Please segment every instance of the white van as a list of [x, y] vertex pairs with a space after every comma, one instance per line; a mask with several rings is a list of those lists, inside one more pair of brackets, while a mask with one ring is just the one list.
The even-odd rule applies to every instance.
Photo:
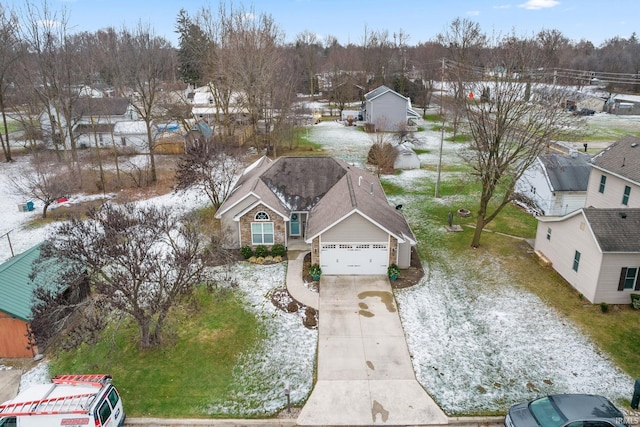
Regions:
[[76, 427], [85, 426], [116, 427], [123, 426], [126, 417], [118, 391], [111, 383], [111, 375], [61, 375], [53, 378], [51, 383], [33, 386], [19, 393], [15, 398], [0, 405], [0, 427], [40, 427], [63, 426]]

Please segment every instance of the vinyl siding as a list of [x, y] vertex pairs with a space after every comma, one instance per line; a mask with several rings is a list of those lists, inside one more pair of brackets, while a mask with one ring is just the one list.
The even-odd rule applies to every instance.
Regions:
[[368, 101], [366, 105], [367, 115], [367, 121], [376, 125], [376, 127], [385, 130], [397, 130], [399, 125], [405, 123], [407, 119], [407, 100], [402, 98], [392, 92], [388, 92], [377, 97], [371, 101]]
[[321, 243], [335, 242], [337, 243], [344, 242], [388, 242], [389, 238], [387, 233], [364, 218], [360, 215], [356, 213], [349, 216], [321, 235]]
[[[573, 287], [592, 303], [596, 299], [596, 290], [602, 262], [602, 256], [593, 238], [584, 216], [580, 213], [561, 222], [547, 222], [539, 221], [536, 235], [535, 250], [542, 252], [552, 263], [553, 268]], [[578, 272], [573, 270], [573, 260], [576, 249], [581, 255]], [[548, 227], [552, 229], [551, 240], [546, 239]]]
[[[640, 187], [629, 181], [627, 181], [603, 171], [593, 168], [591, 172], [587, 192], [585, 207], [608, 208], [640, 208]], [[631, 191], [628, 203], [628, 205], [623, 205], [622, 202], [625, 186], [631, 187]], [[599, 193], [600, 182], [602, 174], [607, 177], [604, 193]]]
[[640, 267], [640, 254], [620, 254], [608, 253], [603, 256], [602, 267], [600, 271], [599, 281], [599, 285], [594, 298], [594, 303], [606, 302], [610, 304], [631, 304], [630, 293], [638, 293], [638, 291], [631, 289], [626, 289], [622, 291], [617, 291], [622, 267]]
[[225, 213], [220, 219], [221, 225], [221, 229], [225, 232], [228, 239], [228, 244], [229, 248], [240, 248], [240, 223], [233, 220], [234, 217], [257, 201], [256, 197], [249, 196]]

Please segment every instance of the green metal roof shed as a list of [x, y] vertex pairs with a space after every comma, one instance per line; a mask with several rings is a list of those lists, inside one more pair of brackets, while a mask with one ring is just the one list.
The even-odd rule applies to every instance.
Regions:
[[18, 255], [17, 255], [0, 265], [0, 311], [7, 313], [11, 316], [28, 322], [31, 317], [31, 309], [33, 305], [33, 291], [41, 284], [53, 285], [55, 283], [54, 276], [59, 270], [52, 266], [46, 269], [33, 280], [29, 277], [32, 272], [32, 268], [33, 262], [40, 256], [40, 245], [37, 245]]

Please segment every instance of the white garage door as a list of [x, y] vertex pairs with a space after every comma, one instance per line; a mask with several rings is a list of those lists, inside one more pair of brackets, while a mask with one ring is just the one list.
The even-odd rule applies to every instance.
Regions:
[[372, 275], [387, 274], [388, 260], [388, 243], [366, 243], [352, 244], [338, 243], [332, 244], [326, 243], [321, 245], [320, 261], [323, 274], [334, 275]]

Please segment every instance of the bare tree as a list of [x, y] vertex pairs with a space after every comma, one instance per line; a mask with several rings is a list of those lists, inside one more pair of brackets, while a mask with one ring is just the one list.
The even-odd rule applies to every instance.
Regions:
[[26, 84], [19, 89], [23, 91], [35, 91], [44, 110], [42, 128], [47, 142], [52, 143], [60, 161], [64, 160], [69, 170], [76, 175], [77, 182], [80, 183], [81, 171], [73, 129], [78, 119], [74, 106], [79, 96], [76, 86], [79, 82], [83, 60], [82, 53], [73, 43], [68, 31], [68, 14], [66, 9], [55, 10], [45, 1], [40, 5], [35, 5], [29, 1], [25, 6], [22, 29], [22, 37], [29, 52], [29, 61], [23, 63], [20, 71], [24, 76], [21, 80]]
[[389, 38], [388, 30], [374, 31], [365, 26], [361, 50], [361, 54], [363, 69], [367, 79], [367, 87], [375, 87], [383, 84], [387, 84], [388, 76], [393, 71], [390, 67], [392, 43]]
[[187, 142], [184, 155], [181, 156], [176, 173], [176, 191], [183, 191], [193, 187], [201, 188], [217, 210], [229, 193], [235, 180], [244, 166], [240, 154], [240, 149], [232, 144], [225, 144], [221, 142], [215, 143], [204, 138], [197, 138]]
[[521, 68], [515, 68], [522, 57], [521, 52], [504, 50], [502, 55], [487, 59], [487, 66], [492, 72], [488, 74], [481, 73], [461, 82], [464, 91], [472, 93], [486, 93], [487, 97], [475, 98], [471, 101], [465, 98], [458, 100], [458, 109], [464, 112], [472, 137], [466, 159], [478, 180], [482, 185], [476, 222], [476, 226], [471, 246], [478, 248], [482, 231], [514, 197], [514, 187], [516, 182], [548, 145], [551, 139], [558, 138], [563, 129], [568, 129], [567, 116], [561, 107], [567, 93], [560, 87], [540, 84], [533, 85], [531, 102], [524, 101], [527, 84], [518, 80]]
[[[464, 87], [464, 83], [478, 76], [474, 71], [475, 67], [480, 65], [478, 59], [481, 52], [486, 47], [487, 37], [482, 31], [478, 23], [465, 19], [457, 18], [450, 23], [448, 28], [444, 32], [440, 33], [436, 37], [439, 43], [446, 47], [450, 56], [452, 65], [448, 67], [448, 71], [446, 75], [451, 81], [454, 91], [454, 98], [459, 103], [466, 98], [468, 93]], [[455, 138], [457, 134], [460, 116], [464, 111], [456, 108], [450, 108], [456, 104], [448, 104], [449, 111], [452, 116], [453, 138]], [[442, 94], [440, 102], [443, 102], [444, 93]]]
[[147, 134], [148, 153], [150, 162], [151, 182], [155, 183], [157, 179], [157, 172], [155, 158], [157, 142], [154, 130], [154, 119], [160, 115], [158, 97], [164, 82], [171, 79], [174, 71], [174, 52], [169, 42], [165, 39], [154, 35], [151, 28], [140, 23], [133, 32], [123, 30], [121, 34], [121, 49], [118, 54], [119, 78], [123, 85], [129, 87], [129, 98], [139, 117], [144, 121]]
[[372, 143], [373, 143], [367, 155], [367, 162], [375, 167], [377, 176], [379, 177], [383, 174], [393, 173], [394, 169], [394, 164], [397, 156], [397, 152], [392, 143], [394, 137], [393, 133], [376, 130], [380, 125], [383, 129], [385, 125], [383, 120], [375, 125], [377, 126], [369, 133]]
[[195, 216], [176, 218], [168, 209], [154, 206], [116, 205], [108, 203], [97, 209], [89, 210], [87, 221], [76, 217], [59, 225], [42, 246], [40, 262], [53, 259], [60, 260], [62, 266], [69, 265], [63, 275], [72, 280], [79, 274], [86, 275], [104, 303], [113, 308], [131, 316], [138, 325], [141, 347], [148, 347], [161, 344], [165, 320], [171, 308], [177, 304], [201, 282], [204, 265], [201, 260], [201, 243]]
[[9, 142], [9, 129], [7, 121], [7, 113], [8, 109], [7, 100], [8, 90], [12, 83], [12, 79], [17, 62], [24, 54], [20, 41], [18, 27], [19, 24], [17, 15], [13, 10], [0, 4], [0, 110], [2, 117], [2, 130], [0, 133], [0, 141], [6, 162], [12, 162], [11, 148]]
[[316, 82], [316, 76], [318, 72], [319, 59], [322, 49], [319, 39], [315, 33], [306, 30], [296, 35], [295, 48], [298, 55], [305, 73], [306, 80], [308, 81], [308, 89], [311, 100], [315, 100], [315, 95], [318, 89]]
[[[238, 97], [241, 104], [248, 112], [249, 118], [252, 125], [254, 138], [260, 133], [260, 120], [272, 114], [271, 97], [277, 75], [281, 70], [281, 55], [278, 47], [282, 42], [283, 35], [273, 19], [270, 15], [262, 14], [256, 16], [252, 19], [247, 18], [255, 14], [242, 8], [221, 14], [225, 36], [229, 39], [228, 45], [229, 65], [228, 71], [234, 90], [238, 91]], [[271, 131], [270, 123], [265, 123], [264, 130], [267, 134]]]

